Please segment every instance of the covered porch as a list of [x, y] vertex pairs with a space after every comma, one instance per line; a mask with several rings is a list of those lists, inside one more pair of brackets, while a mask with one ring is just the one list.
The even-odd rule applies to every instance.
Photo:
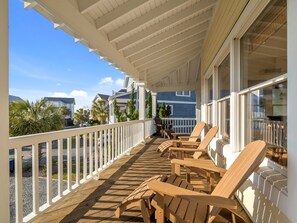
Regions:
[[[295, 209], [297, 198], [296, 187], [297, 156], [296, 119], [297, 65], [295, 59], [297, 55], [297, 18], [296, 14], [297, 4], [295, 0], [280, 1], [270, 0], [167, 0], [111, 0], [24, 0], [25, 9], [35, 10], [52, 22], [55, 29], [62, 29], [100, 58], [105, 60], [137, 83], [138, 93], [139, 120], [128, 122], [9, 138], [9, 108], [8, 95], [9, 91], [8, 14], [8, 0], [0, 1], [0, 23], [1, 27], [0, 40], [0, 102], [3, 109], [0, 110], [1, 124], [0, 133], [0, 167], [1, 191], [0, 214], [2, 222], [10, 222], [10, 216], [14, 214], [16, 222], [47, 221], [118, 221], [111, 216], [113, 209], [125, 194], [151, 174], [165, 174], [170, 172], [169, 162], [154, 151], [160, 139], [152, 138], [143, 148], [142, 144], [155, 132], [154, 119], [146, 119], [145, 94], [146, 89], [151, 90], [153, 99], [153, 117], [156, 116], [156, 93], [168, 91], [196, 91], [196, 121], [205, 121], [209, 127], [218, 125], [219, 131], [209, 148], [209, 156], [219, 166], [228, 168], [248, 142], [259, 139], [266, 141], [270, 150], [259, 172], [253, 174], [236, 193], [237, 198], [252, 222], [290, 222], [297, 218]], [[31, 150], [32, 156], [30, 196], [31, 205], [29, 212], [25, 210], [27, 200], [24, 196], [27, 189], [24, 182], [22, 156], [25, 149]], [[14, 210], [10, 204], [9, 152], [15, 155], [14, 195], [15, 199]], [[46, 153], [44, 175], [40, 177], [38, 149], [41, 145]], [[142, 221], [138, 212], [133, 210], [123, 221]], [[183, 120], [180, 128], [189, 132], [194, 125], [189, 126], [187, 121]], [[52, 167], [57, 168], [58, 174], [53, 176]]]

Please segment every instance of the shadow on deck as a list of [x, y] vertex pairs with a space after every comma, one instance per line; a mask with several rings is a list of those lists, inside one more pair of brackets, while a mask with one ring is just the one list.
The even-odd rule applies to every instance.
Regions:
[[162, 174], [170, 174], [170, 163], [166, 157], [160, 157], [160, 153], [155, 152], [158, 146], [164, 140], [160, 138], [153, 138], [146, 141], [146, 145], [139, 145], [132, 150], [130, 155], [125, 156], [115, 162], [100, 174], [100, 180], [92, 180], [83, 185], [55, 205], [51, 207], [44, 213], [39, 216], [34, 222], [99, 222], [103, 221], [108, 222], [142, 222], [141, 212], [136, 209], [127, 210], [120, 219], [115, 218], [114, 212], [119, 203], [129, 194], [142, 182], [146, 179], [152, 176]]
[[64, 198], [59, 202], [51, 207], [44, 213], [39, 216], [34, 222], [64, 222], [62, 223], [71, 222], [143, 222], [140, 211], [136, 209], [131, 209], [123, 213], [120, 219], [114, 217], [114, 211], [124, 198], [132, 192], [140, 183], [154, 175], [166, 174], [170, 174], [171, 167], [170, 163], [166, 157], [160, 157], [160, 153], [156, 152], [158, 145], [165, 139], [157, 138], [147, 139], [146, 145], [139, 145], [132, 150], [130, 155], [125, 156], [115, 162], [100, 174], [100, 180], [92, 180], [83, 185]]

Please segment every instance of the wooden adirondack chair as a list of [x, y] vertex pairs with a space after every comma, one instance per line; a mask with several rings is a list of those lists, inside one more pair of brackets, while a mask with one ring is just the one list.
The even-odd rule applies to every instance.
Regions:
[[196, 146], [193, 148], [188, 148], [182, 147], [184, 148], [178, 147], [170, 147], [169, 149], [169, 153], [170, 153], [169, 157], [176, 157], [179, 159], [184, 159], [185, 157], [189, 157], [197, 159], [203, 154], [206, 154], [207, 152], [207, 148], [210, 143], [212, 140], [216, 135], [218, 131], [218, 127], [212, 127], [207, 133], [204, 138], [200, 143], [192, 142], [188, 142], [182, 143], [181, 147], [182, 146]]
[[[232, 209], [236, 209], [236, 205], [235, 201], [231, 199], [235, 192], [252, 173], [253, 171], [257, 170], [264, 158], [266, 153], [265, 150], [265, 142], [258, 140], [247, 145], [241, 153], [226, 172], [211, 194], [209, 195], [197, 192], [187, 188], [188, 182], [176, 179], [173, 183], [152, 181], [147, 184], [148, 188], [154, 191], [157, 194], [153, 200], [152, 204], [156, 209], [155, 215], [158, 223], [164, 222], [165, 217], [173, 222], [212, 222], [217, 216], [223, 208]], [[203, 168], [207, 168], [206, 164]]]
[[[173, 146], [177, 146], [184, 145], [184, 143], [188, 142], [189, 144], [187, 145], [195, 146], [199, 145], [197, 142], [197, 141], [200, 137], [200, 135], [205, 126], [205, 124], [204, 122], [201, 122], [197, 123], [192, 132], [190, 135], [191, 136], [181, 136], [177, 137], [180, 139], [176, 140], [168, 140], [164, 142], [159, 146], [157, 151], [161, 152], [161, 156], [162, 156], [167, 152], [169, 148]], [[180, 133], [173, 133], [175, 134], [174, 138], [175, 137]]]
[[[236, 204], [234, 200], [229, 199], [240, 186], [250, 175], [254, 171], [258, 168], [265, 156], [265, 142], [261, 141], [256, 141], [249, 144], [245, 148], [227, 171], [219, 167], [209, 166], [206, 161], [205, 165], [200, 165], [201, 169], [212, 171], [220, 173], [224, 176], [211, 195], [194, 192], [193, 186], [175, 174], [168, 176], [156, 176], [149, 179], [144, 182], [137, 188], [120, 204], [115, 213], [118, 218], [127, 209], [134, 207], [139, 207], [143, 216], [144, 222], [150, 222], [150, 216], [156, 208], [156, 216], [158, 221], [161, 222], [165, 215], [170, 220], [174, 222], [208, 222], [204, 219], [208, 219], [210, 222], [217, 216], [221, 208], [236, 208]], [[183, 162], [182, 165], [187, 166], [194, 165], [186, 160], [178, 160]], [[199, 209], [197, 209], [198, 203], [199, 201]]]

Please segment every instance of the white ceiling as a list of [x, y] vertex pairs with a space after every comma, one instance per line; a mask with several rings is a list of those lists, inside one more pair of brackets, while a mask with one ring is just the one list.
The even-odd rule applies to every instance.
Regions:
[[55, 29], [62, 29], [74, 37], [75, 42], [80, 42], [90, 48], [90, 52], [94, 52], [127, 75], [138, 81], [145, 82], [147, 88], [156, 91], [194, 90], [200, 65], [200, 53], [217, 0], [34, 0], [25, 0], [25, 9], [33, 8], [53, 22]]

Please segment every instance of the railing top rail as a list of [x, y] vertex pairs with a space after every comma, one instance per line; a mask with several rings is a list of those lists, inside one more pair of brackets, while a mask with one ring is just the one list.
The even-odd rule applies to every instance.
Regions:
[[274, 85], [278, 83], [279, 83], [283, 82], [287, 80], [287, 74], [283, 74], [283, 75], [277, 77], [261, 83], [238, 92], [239, 95], [242, 95], [247, 94], [260, 89]]
[[162, 120], [196, 120], [196, 118], [162, 118]]
[[27, 135], [12, 137], [9, 138], [9, 148], [16, 148], [22, 146], [31, 145], [33, 144], [45, 142], [58, 139], [70, 137], [78, 135], [86, 134], [98, 131], [101, 131], [113, 128], [121, 127], [140, 123], [144, 123], [143, 122], [142, 120], [135, 120], [137, 121], [132, 121], [124, 122], [113, 124], [100, 125], [96, 126], [86, 127], [71, 129], [57, 131], [41, 133], [37, 134]]
[[221, 102], [226, 101], [230, 99], [230, 95], [225, 97], [224, 97], [217, 100], [217, 102]]

